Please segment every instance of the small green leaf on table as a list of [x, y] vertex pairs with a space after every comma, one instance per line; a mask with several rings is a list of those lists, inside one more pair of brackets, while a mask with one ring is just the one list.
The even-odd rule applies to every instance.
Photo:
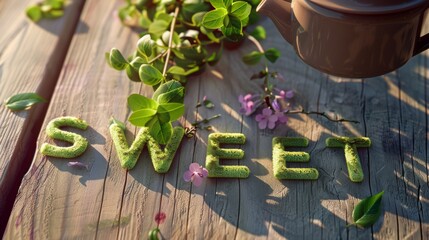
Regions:
[[249, 65], [254, 65], [258, 63], [261, 59], [263, 55], [263, 53], [257, 51], [253, 51], [250, 53], [245, 55], [242, 59], [244, 62], [245, 63]]
[[350, 225], [356, 225], [362, 227], [368, 227], [374, 224], [378, 219], [381, 213], [381, 202], [384, 191], [364, 199], [359, 202], [355, 207], [352, 214], [354, 222], [355, 223]]
[[203, 99], [203, 104], [206, 108], [210, 109], [214, 108], [215, 104], [214, 106], [213, 102], [207, 99], [205, 99], [204, 101]]
[[274, 63], [280, 56], [280, 52], [279, 50], [274, 48], [269, 48], [271, 49], [267, 49], [264, 54], [267, 59], [271, 62]]
[[265, 27], [260, 26], [256, 26], [258, 27], [255, 27], [254, 31], [250, 34], [252, 36], [258, 40], [264, 40], [266, 37], [266, 32], [264, 28]]
[[36, 93], [21, 93], [13, 96], [9, 98], [5, 101], [6, 107], [13, 111], [19, 111], [27, 109], [34, 105], [34, 104], [42, 102], [43, 102], [47, 101]]
[[36, 5], [31, 5], [33, 6], [29, 6], [26, 10], [26, 14], [32, 21], [37, 22], [42, 18], [42, 12], [40, 6]]

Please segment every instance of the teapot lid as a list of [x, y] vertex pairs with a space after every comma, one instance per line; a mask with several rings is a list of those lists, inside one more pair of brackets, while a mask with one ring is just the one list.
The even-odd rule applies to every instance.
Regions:
[[309, 1], [318, 5], [325, 8], [340, 12], [355, 14], [380, 14], [395, 13], [404, 11], [421, 6], [425, 3], [429, 3], [429, 0], [309, 0]]

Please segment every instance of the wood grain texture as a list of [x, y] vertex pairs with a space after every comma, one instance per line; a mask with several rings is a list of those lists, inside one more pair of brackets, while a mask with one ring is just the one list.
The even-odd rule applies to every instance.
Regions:
[[[26, 92], [35, 92], [49, 100], [52, 94], [64, 60], [76, 24], [79, 18], [81, 8], [84, 0], [72, 0], [67, 6], [63, 17], [56, 20], [43, 20], [36, 24], [27, 19], [25, 13], [25, 8], [36, 1], [0, 1], [0, 33], [0, 90], [0, 102], [16, 94]], [[44, 103], [36, 106], [30, 110], [13, 113], [2, 104], [0, 110], [0, 216], [7, 216], [12, 206], [14, 198], [23, 176], [30, 165], [34, 152], [36, 139], [49, 104]], [[0, 220], [0, 233], [2, 233], [7, 223], [7, 219], [3, 217]]]
[[[251, 171], [249, 179], [206, 179], [200, 188], [184, 182], [183, 175], [192, 162], [205, 163], [208, 132], [200, 129], [194, 138], [184, 138], [169, 172], [165, 174], [156, 174], [145, 149], [135, 168], [127, 172], [121, 168], [108, 132], [108, 120], [111, 115], [124, 122], [129, 114], [126, 107], [126, 99], [129, 94], [138, 92], [150, 97], [151, 90], [128, 81], [125, 75], [108, 68], [104, 61], [104, 52], [114, 47], [129, 53], [134, 47], [137, 37], [128, 28], [122, 27], [113, 14], [121, 1], [100, 4], [102, 0], [87, 0], [78, 31], [85, 24], [88, 28], [87, 34], [77, 34], [73, 42], [44, 124], [57, 116], [70, 115], [82, 118], [90, 123], [91, 128], [81, 134], [88, 138], [91, 145], [85, 154], [76, 160], [90, 164], [90, 171], [73, 169], [66, 166], [67, 161], [43, 157], [37, 153], [32, 167], [23, 180], [4, 239], [25, 238], [56, 239], [60, 238], [133, 239], [146, 238], [149, 230], [157, 226], [153, 217], [160, 211], [167, 213], [166, 221], [159, 226], [164, 239], [342, 239], [429, 239], [428, 113], [428, 52], [419, 55], [397, 71], [373, 79], [343, 79], [323, 74], [304, 64], [285, 42], [269, 20], [261, 20], [271, 38], [263, 42], [264, 48], [275, 47], [281, 49], [282, 57], [269, 68], [282, 74], [286, 80], [277, 82], [279, 87], [296, 90], [295, 107], [327, 113], [330, 117], [356, 120], [361, 123], [335, 123], [316, 115], [289, 115], [289, 125], [272, 130], [259, 130], [253, 116], [245, 117], [239, 114], [238, 95], [258, 91], [259, 81], [249, 81], [250, 76], [262, 66], [250, 67], [241, 62], [241, 56], [256, 48], [247, 40], [238, 51], [226, 51], [220, 63], [188, 81], [185, 101], [187, 109], [179, 124], [189, 127], [191, 122], [220, 113], [222, 117], [210, 123], [216, 132], [244, 133], [247, 139], [246, 144], [226, 147], [244, 149], [245, 157], [241, 160], [223, 160], [223, 164], [247, 165]], [[292, 164], [288, 167], [316, 167], [321, 177], [316, 181], [278, 181], [273, 177], [271, 140], [275, 136], [305, 137], [311, 141], [309, 147], [290, 150], [310, 152], [310, 163]], [[367, 149], [358, 149], [366, 179], [361, 184], [349, 181], [343, 150], [326, 148], [325, 139], [332, 136], [369, 136], [373, 145]], [[352, 222], [352, 209], [363, 198], [384, 190], [382, 218], [372, 227], [365, 229], [344, 226]], [[205, 95], [215, 103], [215, 109], [193, 108]], [[132, 141], [137, 130], [128, 125], [127, 137]], [[42, 131], [38, 143], [50, 141]]]

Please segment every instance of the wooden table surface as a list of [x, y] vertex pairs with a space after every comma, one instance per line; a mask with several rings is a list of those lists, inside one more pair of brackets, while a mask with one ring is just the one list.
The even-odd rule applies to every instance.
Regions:
[[[237, 95], [257, 90], [258, 82], [248, 80], [256, 68], [243, 64], [240, 56], [256, 48], [247, 41], [239, 50], [226, 52], [219, 64], [188, 81], [185, 102], [187, 109], [179, 124], [186, 126], [197, 119], [220, 113], [222, 117], [211, 122], [215, 132], [244, 133], [248, 141], [240, 147], [245, 151], [244, 159], [227, 162], [248, 166], [251, 172], [249, 179], [208, 179], [198, 188], [184, 181], [182, 176], [192, 162], [205, 163], [208, 131], [198, 131], [196, 138], [184, 138], [168, 174], [159, 174], [154, 171], [148, 155], [145, 150], [135, 168], [129, 171], [121, 168], [108, 129], [110, 116], [125, 122], [129, 114], [126, 101], [129, 94], [136, 92], [150, 97], [153, 90], [128, 80], [125, 74], [111, 69], [104, 60], [104, 53], [115, 47], [128, 54], [132, 51], [138, 38], [135, 32], [120, 23], [115, 14], [124, 1], [72, 0], [63, 18], [32, 23], [25, 17], [24, 10], [33, 0], [1, 0], [0, 8], [0, 100], [21, 92], [36, 92], [50, 100], [27, 111], [14, 113], [0, 106], [0, 233], [4, 231], [3, 239], [146, 239], [149, 231], [156, 226], [154, 216], [161, 211], [166, 213], [166, 221], [159, 226], [164, 239], [321, 239], [429, 239], [429, 123], [428, 103], [429, 99], [429, 51], [420, 54], [396, 71], [372, 79], [346, 79], [323, 74], [303, 63], [266, 18], [261, 21], [268, 31], [269, 39], [262, 42], [265, 47], [275, 47], [281, 50], [283, 56], [271, 67], [287, 78], [279, 87], [295, 89], [295, 107], [324, 112], [332, 116], [357, 120], [361, 123], [336, 123], [314, 115], [292, 115], [288, 126], [277, 127], [274, 131], [260, 131], [254, 118], [240, 116]], [[43, 131], [49, 121], [59, 116], [76, 116], [90, 123], [89, 130], [77, 132], [88, 138], [90, 144], [86, 152], [76, 160], [90, 165], [88, 171], [67, 167], [68, 160], [45, 157], [36, 150], [43, 142], [52, 142]], [[302, 166], [318, 168], [321, 177], [315, 181], [280, 181], [273, 177], [271, 139], [276, 136], [295, 136], [309, 138], [310, 146], [301, 150], [310, 153], [311, 162]], [[325, 139], [332, 136], [366, 136], [372, 139], [371, 148], [359, 150], [365, 176], [363, 183], [354, 183], [349, 180], [343, 150], [326, 148]], [[344, 227], [352, 221], [352, 210], [360, 200], [384, 190], [382, 217], [371, 228]], [[206, 95], [216, 105], [214, 110], [192, 107]], [[133, 139], [137, 129], [127, 122], [128, 138]]]

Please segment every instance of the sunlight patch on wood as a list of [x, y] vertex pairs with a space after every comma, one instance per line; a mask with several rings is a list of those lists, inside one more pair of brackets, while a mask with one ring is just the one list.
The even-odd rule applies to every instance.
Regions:
[[243, 126], [249, 129], [249, 125], [244, 121], [242, 121], [242, 115], [237, 112], [237, 111], [227, 104], [225, 103], [221, 103], [222, 109], [230, 115], [228, 116], [230, 116], [237, 121], [242, 122]]
[[420, 111], [425, 113], [427, 111], [426, 110], [425, 106], [417, 102], [414, 98], [398, 88], [397, 84], [394, 83], [393, 80], [390, 79], [389, 76], [385, 75], [384, 79], [389, 89], [389, 94], [393, 97], [397, 99], [399, 99], [399, 96], [401, 96], [401, 101], [405, 101], [407, 105], [408, 105], [415, 108]]

